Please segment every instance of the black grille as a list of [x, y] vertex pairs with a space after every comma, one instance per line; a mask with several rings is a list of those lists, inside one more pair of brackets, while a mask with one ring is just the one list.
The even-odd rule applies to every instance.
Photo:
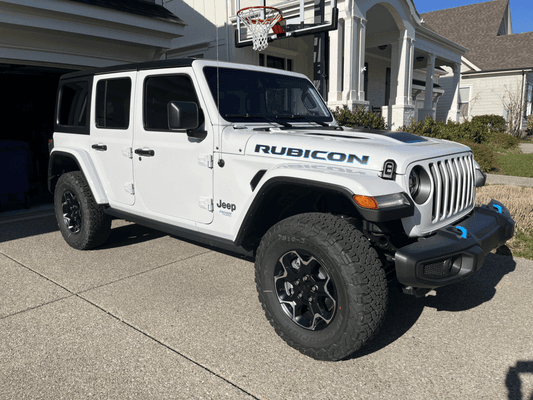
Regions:
[[425, 265], [423, 269], [423, 274], [427, 276], [435, 276], [433, 277], [442, 276], [446, 276], [448, 273], [449, 267], [448, 269], [446, 260], [442, 260], [444, 261], [441, 261], [430, 264]]

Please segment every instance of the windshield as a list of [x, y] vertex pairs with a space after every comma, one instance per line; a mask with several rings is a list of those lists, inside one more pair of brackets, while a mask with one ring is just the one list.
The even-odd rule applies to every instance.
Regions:
[[213, 96], [223, 118], [231, 122], [263, 122], [267, 121], [282, 123], [287, 120], [294, 122], [315, 122], [319, 123], [332, 122], [333, 119], [329, 111], [312, 84], [308, 80], [296, 77], [279, 74], [247, 70], [227, 68], [218, 68], [219, 81], [217, 86], [217, 67], [205, 67], [203, 70]]

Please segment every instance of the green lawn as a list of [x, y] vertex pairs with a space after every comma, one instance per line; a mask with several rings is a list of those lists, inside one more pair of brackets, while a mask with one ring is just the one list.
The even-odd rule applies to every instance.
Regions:
[[497, 157], [497, 161], [500, 168], [498, 169], [497, 173], [500, 174], [514, 176], [525, 177], [529, 177], [533, 178], [533, 154], [517, 154], [510, 153], [506, 154], [499, 154]]

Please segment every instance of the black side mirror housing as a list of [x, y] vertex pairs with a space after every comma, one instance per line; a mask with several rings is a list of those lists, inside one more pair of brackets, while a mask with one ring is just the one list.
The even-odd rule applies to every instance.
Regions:
[[167, 104], [169, 130], [185, 130], [187, 131], [197, 129], [199, 126], [199, 110], [197, 104], [193, 102], [188, 102], [172, 101]]

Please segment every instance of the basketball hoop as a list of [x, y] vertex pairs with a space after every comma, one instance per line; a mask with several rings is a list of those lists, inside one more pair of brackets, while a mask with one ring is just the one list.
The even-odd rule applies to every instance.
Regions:
[[261, 51], [267, 48], [268, 44], [268, 33], [272, 28], [277, 35], [285, 32], [279, 24], [283, 19], [281, 11], [277, 8], [265, 6], [255, 6], [241, 9], [237, 13], [238, 16], [246, 26], [252, 37], [253, 45], [253, 50]]

